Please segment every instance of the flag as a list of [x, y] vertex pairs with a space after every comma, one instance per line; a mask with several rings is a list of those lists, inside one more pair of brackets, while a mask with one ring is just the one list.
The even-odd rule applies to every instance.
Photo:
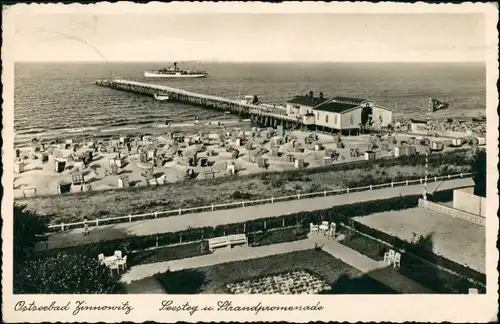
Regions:
[[431, 111], [434, 112], [438, 110], [445, 109], [449, 107], [449, 104], [436, 99], [430, 98], [429, 99], [429, 104], [431, 108]]

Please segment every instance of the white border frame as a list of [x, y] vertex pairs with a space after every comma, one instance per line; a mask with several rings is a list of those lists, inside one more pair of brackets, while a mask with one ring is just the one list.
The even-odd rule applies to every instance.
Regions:
[[[154, 2], [145, 5], [125, 2], [113, 3], [101, 3], [96, 5], [26, 4], [17, 4], [4, 11], [2, 56], [3, 62], [3, 137], [2, 157], [4, 169], [2, 180], [4, 195], [2, 201], [3, 274], [2, 285], [4, 322], [78, 321], [94, 322], [145, 321], [169, 322], [184, 321], [188, 322], [207, 321], [283, 321], [298, 322], [321, 321], [429, 321], [478, 322], [495, 321], [497, 314], [498, 274], [496, 268], [498, 257], [496, 246], [498, 227], [498, 194], [497, 190], [498, 174], [496, 166], [498, 162], [498, 117], [496, 110], [498, 103], [498, 94], [496, 84], [498, 77], [497, 36], [498, 8], [494, 3], [428, 4], [420, 2], [415, 4], [393, 3], [350, 3], [292, 2], [277, 4], [255, 3], [186, 3], [176, 2], [169, 4]], [[12, 237], [13, 171], [13, 110], [13, 57], [9, 46], [14, 42], [12, 23], [18, 13], [106, 13], [119, 14], [132, 12], [139, 13], [157, 13], [164, 10], [179, 13], [391, 13], [465, 13], [478, 12], [484, 14], [487, 22], [486, 31], [488, 48], [487, 57], [487, 115], [488, 203], [486, 260], [487, 264], [487, 295], [345, 295], [333, 296], [316, 295], [306, 296], [261, 296], [195, 295], [191, 296], [179, 295], [174, 296], [164, 295], [65, 295], [12, 295]], [[252, 306], [260, 302], [266, 305], [314, 305], [319, 303], [324, 307], [322, 311], [299, 311], [291, 312], [275, 311], [261, 312], [257, 315], [251, 312], [197, 312], [192, 315], [186, 312], [160, 312], [161, 300], [175, 300], [175, 304], [180, 305], [186, 302], [202, 306], [207, 305], [215, 306], [217, 301], [230, 300], [236, 305]], [[13, 312], [14, 306], [20, 299], [29, 302], [34, 301], [45, 304], [49, 301], [55, 301], [60, 304], [82, 300], [91, 305], [119, 305], [127, 300], [134, 309], [127, 315], [122, 311], [88, 311], [73, 315], [69, 312]]]

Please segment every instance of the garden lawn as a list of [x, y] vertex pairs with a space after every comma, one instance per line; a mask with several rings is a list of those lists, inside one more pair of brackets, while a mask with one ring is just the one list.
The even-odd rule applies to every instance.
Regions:
[[369, 294], [384, 293], [395, 293], [393, 290], [365, 275], [360, 271], [333, 257], [329, 254], [320, 250], [305, 250], [249, 260], [225, 263], [212, 266], [165, 273], [157, 276], [167, 294], [206, 294], [229, 293], [226, 284], [256, 278], [260, 278], [272, 275], [290, 272], [296, 270], [305, 270], [318, 276], [331, 285], [332, 289], [323, 293]]
[[[206, 242], [194, 242], [192, 243], [172, 246], [155, 249], [136, 252], [129, 254], [129, 267], [141, 264], [146, 264], [195, 257], [209, 253]], [[273, 244], [289, 242], [307, 238], [307, 231], [301, 230], [296, 227], [287, 228], [248, 235], [249, 243], [250, 246], [263, 246]]]
[[[283, 196], [300, 193], [318, 192], [346, 187], [355, 187], [421, 178], [424, 174], [424, 156], [415, 156], [360, 162], [362, 163], [332, 165], [327, 167], [309, 168], [279, 172], [270, 172], [240, 176], [201, 180], [185, 181], [157, 187], [138, 187], [110, 190], [20, 199], [14, 202], [19, 205], [26, 205], [28, 209], [41, 216], [48, 217], [51, 223], [66, 223], [80, 221], [85, 217], [89, 219], [115, 217], [141, 213], [147, 213], [218, 204]], [[429, 161], [429, 176], [453, 174], [471, 171], [471, 152], [464, 150], [457, 150], [430, 155]]]

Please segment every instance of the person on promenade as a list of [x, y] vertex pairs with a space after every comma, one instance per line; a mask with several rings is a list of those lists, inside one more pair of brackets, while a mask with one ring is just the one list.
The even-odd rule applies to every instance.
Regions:
[[87, 236], [89, 234], [88, 221], [86, 217], [84, 217], [84, 236]]

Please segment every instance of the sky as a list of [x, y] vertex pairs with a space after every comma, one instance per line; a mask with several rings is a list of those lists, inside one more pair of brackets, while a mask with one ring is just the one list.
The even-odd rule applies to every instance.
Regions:
[[64, 14], [32, 14], [21, 15], [15, 19], [14, 40], [15, 61], [153, 61], [158, 62], [179, 60], [269, 62], [278, 61], [387, 62], [484, 62], [487, 49], [484, 16], [479, 13], [449, 14], [429, 13], [407, 14], [182, 14], [149, 13], [113, 15], [68, 13]]

